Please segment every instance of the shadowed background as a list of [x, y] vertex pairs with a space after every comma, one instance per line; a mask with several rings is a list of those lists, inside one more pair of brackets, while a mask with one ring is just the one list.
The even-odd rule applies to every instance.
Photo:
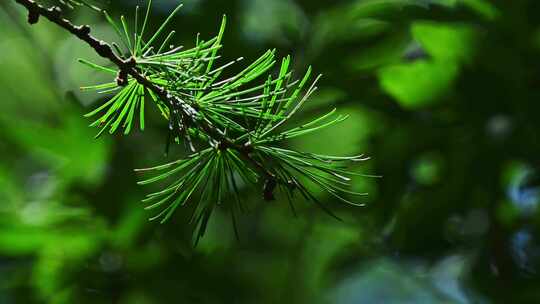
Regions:
[[[102, 101], [104, 96], [78, 91], [78, 87], [109, 79], [76, 62], [77, 58], [97, 59], [91, 49], [45, 20], [30, 28], [22, 8], [7, 0], [0, 5], [0, 303], [353, 303], [537, 303], [540, 299], [539, 168], [540, 2], [532, 0], [335, 0], [184, 0], [185, 6], [171, 27], [177, 31], [175, 43], [193, 47], [197, 33], [206, 38], [217, 33], [222, 14], [229, 16], [221, 63], [241, 56], [252, 60], [269, 48], [276, 48], [281, 56], [292, 54], [297, 72], [311, 65], [323, 75], [320, 88], [298, 116], [299, 122], [336, 107], [350, 119], [319, 134], [289, 141], [287, 145], [307, 151], [343, 155], [365, 153], [373, 158], [354, 169], [359, 172], [383, 177], [355, 179], [353, 189], [368, 192], [364, 209], [342, 205], [320, 191], [317, 196], [344, 220], [338, 222], [312, 204], [296, 201], [298, 216], [294, 217], [285, 199], [265, 203], [257, 191], [244, 191], [253, 208], [239, 220], [240, 240], [236, 240], [226, 209], [214, 213], [208, 232], [196, 248], [192, 248], [192, 232], [181, 209], [164, 225], [149, 223], [141, 201], [148, 189], [139, 186], [133, 168], [148, 167], [183, 156], [181, 145], [164, 157], [166, 125], [155, 112], [148, 111], [147, 131], [126, 136], [93, 138], [97, 130], [86, 127], [91, 122], [81, 116]], [[118, 41], [101, 16], [86, 8], [67, 12], [76, 24], [90, 23], [97, 37]], [[133, 16], [135, 5], [145, 2], [124, 0], [100, 3], [113, 15]], [[155, 29], [179, 1], [155, 1], [150, 27]]]

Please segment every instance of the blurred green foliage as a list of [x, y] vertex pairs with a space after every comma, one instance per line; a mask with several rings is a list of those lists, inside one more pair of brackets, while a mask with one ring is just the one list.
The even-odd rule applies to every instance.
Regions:
[[[368, 192], [365, 209], [342, 206], [320, 191], [319, 198], [344, 220], [338, 222], [313, 206], [299, 202], [295, 218], [285, 200], [262, 202], [259, 193], [245, 193], [253, 208], [239, 220], [240, 240], [235, 239], [226, 209], [217, 213], [199, 246], [192, 248], [190, 227], [181, 213], [166, 225], [150, 224], [139, 200], [142, 196], [132, 169], [162, 162], [165, 127], [156, 113], [149, 113], [148, 131], [127, 137], [93, 139], [94, 132], [82, 116], [99, 97], [79, 92], [76, 87], [100, 82], [99, 76], [76, 64], [76, 58], [96, 56], [79, 42], [47, 22], [29, 27], [22, 9], [10, 1], [0, 2], [0, 151], [0, 303], [482, 303], [537, 303], [540, 299], [540, 211], [538, 118], [540, 93], [540, 2], [533, 0], [366, 0], [316, 1], [186, 0], [186, 9], [175, 22], [179, 43], [191, 47], [197, 31], [208, 37], [217, 30], [222, 13], [228, 14], [231, 25], [224, 39], [224, 58], [254, 58], [267, 48], [276, 47], [281, 55], [292, 54], [299, 70], [310, 64], [324, 75], [318, 94], [309, 102], [301, 120], [337, 107], [352, 118], [322, 134], [288, 142], [307, 151], [341, 154], [366, 153], [374, 158], [357, 171], [382, 178], [364, 177], [355, 181], [355, 190]], [[90, 23], [99, 37], [114, 37], [94, 11], [81, 8], [68, 12], [75, 23]], [[113, 15], [130, 12], [137, 1], [102, 2]], [[153, 27], [178, 1], [157, 1]], [[182, 152], [173, 150], [170, 160]]]

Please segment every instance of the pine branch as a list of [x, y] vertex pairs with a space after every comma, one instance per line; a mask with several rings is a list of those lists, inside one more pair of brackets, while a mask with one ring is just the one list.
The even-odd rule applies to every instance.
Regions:
[[[110, 44], [96, 38], [91, 35], [91, 29], [88, 25], [76, 26], [66, 19], [61, 16], [61, 9], [57, 7], [46, 8], [32, 0], [14, 0], [18, 3], [25, 7], [28, 11], [28, 23], [33, 24], [38, 22], [40, 16], [44, 17], [72, 34], [89, 45], [97, 54], [115, 64], [119, 69], [117, 80], [118, 85], [127, 83], [127, 75], [131, 76], [141, 85], [155, 93], [161, 100], [165, 101], [171, 112], [179, 108], [192, 125], [197, 125], [213, 138], [217, 144], [221, 149], [234, 149], [238, 151], [258, 169], [265, 175], [269, 183], [276, 183], [275, 177], [250, 155], [252, 148], [248, 145], [239, 145], [226, 138], [220, 131], [210, 124], [204, 122], [200, 122], [197, 118], [198, 115], [197, 106], [188, 104], [179, 98], [175, 97], [164, 89], [156, 85], [149, 80], [136, 69], [136, 62], [134, 58], [123, 59], [115, 54]], [[264, 193], [264, 197], [272, 197], [272, 193], [275, 187], [265, 187]]]
[[[165, 189], [147, 195], [143, 202], [148, 203], [148, 210], [161, 209], [151, 220], [160, 219], [162, 223], [169, 219], [175, 210], [198, 195], [200, 199], [193, 211], [192, 220], [198, 228], [197, 241], [203, 234], [213, 209], [229, 195], [232, 220], [236, 232], [235, 212], [243, 210], [239, 185], [262, 184], [262, 192], [264, 200], [273, 200], [276, 189], [285, 194], [294, 213], [293, 197], [298, 192], [305, 199], [315, 203], [329, 214], [335, 216], [311, 193], [307, 183], [318, 187], [342, 202], [357, 206], [362, 205], [350, 201], [347, 196], [365, 195], [346, 189], [352, 176], [359, 175], [346, 169], [345, 163], [368, 160], [364, 156], [340, 157], [314, 154], [285, 149], [276, 146], [281, 141], [316, 132], [347, 119], [347, 115], [338, 115], [333, 111], [297, 127], [285, 129], [286, 124], [298, 111], [315, 90], [319, 76], [309, 85], [312, 72], [310, 67], [301, 79], [294, 80], [290, 71], [291, 61], [289, 56], [282, 59], [277, 77], [268, 72], [276, 63], [274, 50], [269, 50], [236, 75], [219, 80], [224, 70], [242, 59], [233, 61], [219, 67], [215, 66], [226, 22], [224, 18], [217, 36], [207, 41], [197, 38], [195, 47], [185, 50], [181, 47], [165, 48], [175, 32], [171, 31], [159, 45], [154, 45], [171, 19], [181, 6], [177, 8], [146, 41], [145, 32], [151, 5], [150, 0], [141, 27], [138, 6], [135, 11], [135, 31], [130, 33], [125, 17], [121, 16], [121, 26], [117, 25], [107, 13], [103, 11], [107, 20], [122, 40], [123, 48], [113, 43], [109, 44], [92, 36], [88, 25], [77, 26], [63, 18], [58, 7], [48, 9], [32, 0], [14, 0], [28, 10], [28, 20], [30, 24], [38, 23], [40, 17], [46, 18], [88, 44], [99, 55], [114, 64], [117, 70], [80, 59], [80, 62], [98, 71], [116, 75], [116, 81], [82, 88], [116, 93], [112, 98], [85, 116], [102, 115], [90, 125], [101, 127], [98, 136], [108, 129], [111, 134], [124, 127], [124, 134], [130, 133], [138, 109], [141, 131], [144, 127], [145, 100], [152, 101], [169, 123], [167, 144], [184, 142], [194, 154], [182, 159], [160, 166], [135, 171], [155, 173], [152, 177], [138, 183], [144, 185], [175, 178]], [[267, 78], [263, 83], [253, 84], [263, 77]]]

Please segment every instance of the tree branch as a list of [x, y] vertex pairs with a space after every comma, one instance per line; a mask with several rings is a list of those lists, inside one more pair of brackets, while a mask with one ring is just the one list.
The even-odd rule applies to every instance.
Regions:
[[265, 182], [263, 188], [263, 197], [267, 200], [273, 200], [273, 192], [278, 182], [282, 182], [271, 172], [262, 165], [251, 155], [253, 148], [249, 142], [244, 145], [235, 142], [226, 137], [221, 131], [210, 123], [200, 118], [199, 109], [196, 104], [189, 104], [180, 98], [172, 95], [165, 89], [157, 85], [140, 73], [136, 67], [136, 62], [134, 57], [123, 59], [114, 52], [110, 44], [98, 39], [91, 35], [91, 28], [87, 25], [83, 25], [77, 26], [61, 16], [61, 9], [58, 7], [46, 8], [37, 3], [33, 0], [14, 0], [18, 3], [26, 8], [28, 12], [28, 23], [33, 24], [38, 22], [40, 16], [46, 18], [51, 22], [66, 30], [89, 45], [100, 56], [115, 64], [119, 69], [118, 75], [116, 80], [119, 85], [123, 85], [127, 84], [128, 75], [132, 77], [140, 84], [158, 96], [161, 100], [165, 101], [172, 115], [173, 111], [180, 111], [189, 124], [200, 127], [205, 133], [217, 143], [217, 147], [221, 149], [233, 149], [237, 151], [259, 171], [264, 176]]

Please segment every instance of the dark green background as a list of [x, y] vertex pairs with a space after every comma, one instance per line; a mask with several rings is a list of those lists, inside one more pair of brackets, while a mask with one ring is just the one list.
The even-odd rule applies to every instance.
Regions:
[[[222, 55], [228, 60], [241, 56], [251, 60], [269, 48], [277, 48], [280, 55], [292, 54], [299, 72], [310, 65], [324, 75], [316, 95], [307, 103], [299, 122], [336, 106], [351, 119], [322, 133], [288, 142], [294, 149], [335, 154], [367, 154], [373, 159], [354, 168], [359, 172], [383, 177], [355, 179], [354, 189], [368, 192], [365, 209], [345, 206], [320, 193], [321, 200], [344, 219], [340, 223], [311, 204], [298, 201], [299, 213], [295, 219], [285, 201], [263, 202], [258, 191], [244, 192], [254, 207], [239, 221], [240, 240], [236, 240], [226, 210], [214, 214], [207, 234], [196, 249], [191, 246], [191, 230], [181, 210], [165, 226], [147, 222], [141, 199], [148, 190], [138, 186], [132, 169], [155, 165], [182, 156], [183, 149], [177, 146], [168, 158], [163, 157], [166, 126], [154, 111], [147, 131], [96, 140], [82, 115], [104, 97], [78, 91], [78, 87], [108, 80], [76, 62], [77, 58], [97, 59], [90, 49], [45, 20], [30, 28], [23, 9], [9, 0], [0, 2], [0, 303], [507, 303], [540, 303], [539, 165], [540, 61], [540, 0], [352, 0], [348, 1], [298, 0], [186, 0], [184, 9], [174, 22], [178, 44], [193, 45], [197, 31], [205, 38], [217, 33], [222, 13], [230, 17]], [[98, 37], [116, 39], [101, 17], [86, 8], [68, 12], [75, 23], [90, 23]], [[114, 16], [132, 16], [137, 0], [101, 2]], [[151, 21], [154, 29], [178, 1], [156, 1]]]

